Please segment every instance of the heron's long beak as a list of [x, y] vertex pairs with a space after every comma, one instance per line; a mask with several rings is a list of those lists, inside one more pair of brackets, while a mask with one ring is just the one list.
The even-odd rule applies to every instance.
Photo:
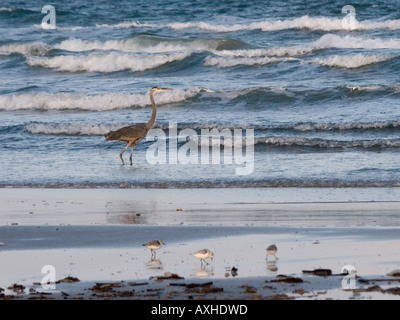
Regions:
[[167, 91], [171, 91], [174, 89], [168, 88], [159, 88], [159, 90]]

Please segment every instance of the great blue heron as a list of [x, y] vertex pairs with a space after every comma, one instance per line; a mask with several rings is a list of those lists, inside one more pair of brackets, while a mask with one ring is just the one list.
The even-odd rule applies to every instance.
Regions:
[[133, 151], [135, 144], [141, 140], [145, 137], [149, 130], [153, 128], [156, 118], [156, 106], [153, 95], [157, 92], [162, 91], [170, 91], [174, 89], [165, 88], [153, 87], [150, 92], [150, 100], [152, 104], [152, 114], [150, 120], [146, 123], [141, 123], [130, 126], [123, 127], [115, 131], [111, 131], [105, 135], [106, 140], [115, 140], [122, 141], [128, 143], [124, 150], [120, 154], [120, 158], [123, 165], [125, 164], [122, 156], [126, 149], [131, 146], [130, 161], [130, 165], [132, 165], [132, 157]]

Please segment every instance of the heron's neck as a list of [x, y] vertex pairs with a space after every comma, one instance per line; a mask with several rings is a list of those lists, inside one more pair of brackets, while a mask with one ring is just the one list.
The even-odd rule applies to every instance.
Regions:
[[154, 100], [153, 93], [150, 93], [150, 98], [152, 105], [152, 114], [150, 120], [148, 121], [147, 126], [148, 130], [150, 130], [154, 126], [156, 118], [156, 105]]

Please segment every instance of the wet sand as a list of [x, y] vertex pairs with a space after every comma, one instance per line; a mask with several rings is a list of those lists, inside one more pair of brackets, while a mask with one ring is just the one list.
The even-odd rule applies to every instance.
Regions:
[[[205, 189], [201, 190], [153, 189], [106, 190], [82, 189], [3, 189], [0, 198], [0, 257], [1, 261], [0, 296], [4, 299], [253, 299], [400, 299], [400, 275], [390, 273], [400, 268], [400, 203], [392, 201], [371, 202], [366, 199], [372, 195], [372, 190], [362, 190], [347, 199], [344, 190], [320, 190], [319, 201], [310, 202], [306, 195], [302, 198], [299, 190], [291, 194], [284, 190]], [[215, 253], [215, 259], [204, 267], [190, 253], [206, 247]], [[54, 266], [56, 285], [50, 291], [40, 284], [47, 273], [41, 272], [44, 265]], [[142, 244], [152, 239], [161, 239], [167, 244], [157, 251], [154, 259]], [[355, 281], [342, 282], [345, 276], [342, 272], [344, 265], [354, 266], [357, 277]], [[277, 260], [266, 255], [265, 248], [274, 242], [278, 247]], [[318, 269], [330, 270], [331, 274], [316, 275], [308, 272]]]

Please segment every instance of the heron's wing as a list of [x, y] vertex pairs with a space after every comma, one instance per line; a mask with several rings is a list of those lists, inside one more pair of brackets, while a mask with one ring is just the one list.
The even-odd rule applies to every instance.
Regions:
[[111, 131], [105, 135], [106, 140], [118, 140], [128, 142], [132, 142], [130, 141], [136, 142], [140, 140], [146, 135], [148, 131], [146, 127], [146, 124], [142, 123], [144, 124], [138, 124], [121, 128], [115, 131]]

